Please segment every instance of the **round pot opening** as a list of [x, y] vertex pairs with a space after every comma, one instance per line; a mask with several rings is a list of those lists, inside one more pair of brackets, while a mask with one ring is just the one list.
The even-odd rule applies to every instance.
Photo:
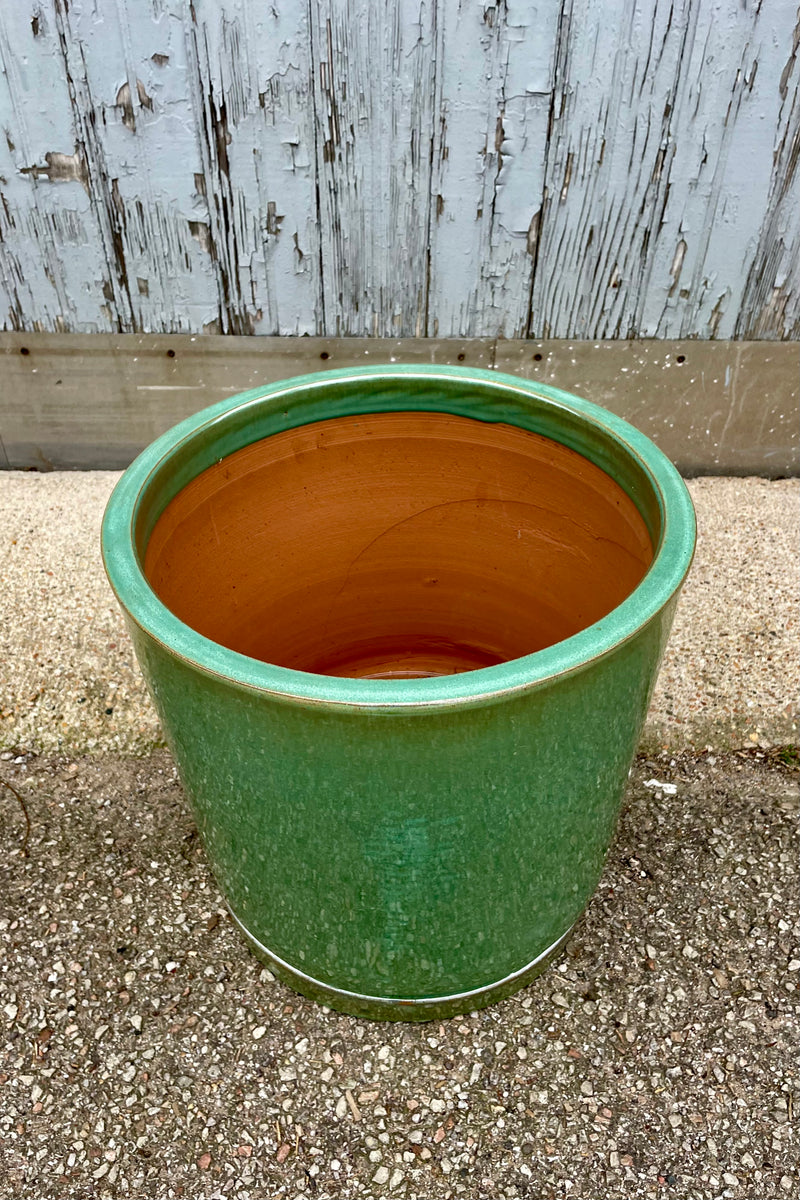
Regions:
[[353, 413], [282, 430], [237, 449], [190, 479], [165, 506], [144, 545], [144, 572], [155, 594], [184, 624], [220, 645], [266, 663], [320, 675], [397, 680], [458, 674], [526, 656], [595, 624], [624, 601], [644, 578], [653, 560], [653, 546], [646, 522], [627, 492], [597, 464], [562, 443], [518, 426], [434, 410]]

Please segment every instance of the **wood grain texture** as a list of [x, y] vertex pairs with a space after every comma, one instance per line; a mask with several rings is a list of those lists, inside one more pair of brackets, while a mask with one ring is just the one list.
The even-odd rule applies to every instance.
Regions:
[[218, 317], [214, 327], [222, 333], [311, 333], [317, 330], [321, 314], [318, 231], [315, 208], [316, 178], [313, 144], [308, 23], [301, 4], [262, 5], [240, 0], [221, 5], [208, 0], [183, 9], [183, 24], [202, 174], [198, 182], [207, 202], [207, 229], [199, 231], [212, 263], [218, 291]]
[[[617, 5], [598, 5], [589, 0], [568, 0], [554, 79], [554, 113], [548, 152], [545, 213], [531, 315], [531, 332], [558, 337], [729, 337], [749, 327], [744, 291], [767, 226], [794, 171], [787, 152], [779, 166], [774, 160], [776, 145], [786, 140], [789, 117], [780, 82], [788, 92], [795, 63], [788, 68], [795, 15], [791, 5], [775, 2], [763, 5], [735, 0], [627, 0]], [[789, 337], [797, 328], [797, 291], [761, 322], [760, 336]], [[797, 238], [799, 208], [788, 205], [771, 220], [781, 222], [790, 243]], [[750, 309], [765, 286], [764, 247], [750, 289]], [[773, 255], [766, 273], [774, 285], [786, 255]]]
[[419, 0], [331, 0], [322, 4], [309, 0], [311, 35], [320, 238], [325, 330], [333, 335], [418, 336], [426, 331], [428, 237], [431, 197], [431, 139], [434, 99], [434, 46], [437, 5]]
[[527, 329], [537, 226], [540, 217], [550, 102], [552, 67], [560, 7], [550, 0], [528, 3], [512, 1], [490, 5], [443, 3], [437, 34], [437, 101], [432, 150], [434, 203], [430, 228], [430, 281], [428, 334], [435, 335], [458, 329], [465, 336], [524, 336]]
[[4, 329], [79, 332], [208, 332], [338, 336], [785, 339], [800, 337], [800, 21], [795, 0], [496, 0], [271, 0], [18, 0], [0, 10], [0, 324]]
[[0, 263], [3, 289], [2, 310], [4, 328], [95, 331], [120, 328], [107, 305], [104, 289], [113, 297], [102, 230], [98, 222], [98, 203], [90, 192], [86, 147], [82, 145], [53, 12], [36, 20], [28, 5], [4, 6], [0, 14], [0, 99], [3, 129], [0, 145]]
[[776, 330], [797, 339], [800, 335], [800, 169], [800, 6], [789, 47], [782, 38], [781, 45], [786, 58], [778, 80], [780, 103], [778, 126], [774, 144], [772, 169], [764, 218], [761, 224], [757, 246], [750, 262], [735, 331], [736, 336], [758, 338], [775, 336]]

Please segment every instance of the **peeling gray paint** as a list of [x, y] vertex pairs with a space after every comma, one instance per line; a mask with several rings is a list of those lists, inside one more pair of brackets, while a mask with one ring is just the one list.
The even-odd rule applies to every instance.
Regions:
[[440, 5], [437, 112], [433, 135], [434, 192], [442, 198], [441, 213], [431, 227], [431, 272], [428, 335], [495, 336], [515, 337], [526, 334], [535, 254], [531, 253], [531, 230], [542, 204], [553, 63], [559, 16], [559, 4], [510, 2], [491, 5], [449, 3]]
[[434, 113], [436, 24], [439, 5], [423, 0], [332, 0], [322, 5], [310, 0], [308, 7], [312, 56], [316, 170], [324, 328], [333, 335], [418, 336], [425, 333], [428, 283], [428, 233], [431, 198], [431, 141]]
[[[785, 66], [797, 18], [795, 4], [780, 0], [763, 5], [749, 0], [623, 0], [618, 4], [598, 4], [591, 0], [565, 0], [565, 22], [559, 41], [546, 186], [551, 197], [543, 224], [530, 332], [557, 337], [792, 337], [798, 330], [797, 252], [800, 204], [780, 194], [791, 174], [790, 150], [781, 163], [773, 157], [798, 131], [797, 71]], [[769, 289], [794, 261], [795, 279], [782, 306], [765, 311]], [[782, 251], [774, 258], [775, 233], [782, 234]]]
[[0, 13], [0, 327], [10, 330], [488, 337], [786, 339], [800, 335], [800, 23], [795, 0], [494, 0], [273, 0], [159, 0], [98, 5], [95, 0], [20, 0]]

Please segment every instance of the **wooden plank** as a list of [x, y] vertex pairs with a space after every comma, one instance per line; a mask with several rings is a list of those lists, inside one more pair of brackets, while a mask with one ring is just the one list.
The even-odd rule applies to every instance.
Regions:
[[202, 168], [200, 188], [207, 202], [207, 228], [200, 231], [218, 283], [218, 316], [205, 330], [226, 333], [293, 334], [316, 333], [321, 324], [321, 292], [311, 80], [310, 34], [306, 7], [300, 4], [254, 4], [246, 0], [183, 5], [184, 32], [188, 56], [188, 84], [192, 95]]
[[[218, 308], [218, 290], [206, 239], [198, 233], [208, 223], [205, 189], [198, 186], [202, 170], [198, 132], [188, 87], [190, 68], [178, 1], [156, 8], [121, 0], [103, 14], [95, 4], [79, 1], [68, 5], [61, 0], [55, 6], [55, 19], [72, 101], [72, 114], [76, 139], [84, 147], [87, 167], [87, 184], [107, 248], [108, 276], [113, 295], [107, 296], [108, 328], [129, 332], [159, 328], [172, 332], [187, 331], [215, 320]], [[99, 283], [92, 281], [89, 290], [97, 296]]]
[[[627, 0], [615, 5], [598, 5], [592, 0], [567, 0], [556, 68], [554, 110], [547, 165], [547, 195], [532, 303], [530, 333], [555, 337], [732, 337], [766, 211], [768, 227], [779, 187], [773, 169], [773, 135], [788, 120], [780, 83], [794, 69], [791, 48], [796, 16], [794, 0], [760, 5], [730, 0]], [[787, 251], [760, 269], [771, 278], [751, 286], [762, 293], [778, 283], [800, 225], [800, 206], [787, 203], [781, 213]], [[760, 320], [760, 337], [783, 338], [798, 328], [798, 298], [796, 290]], [[784, 156], [781, 179], [788, 184], [793, 168]]]
[[323, 292], [323, 329], [333, 335], [418, 336], [426, 333], [428, 237], [434, 88], [434, 30], [437, 6], [413, 0], [326, 0], [325, 4], [310, 4], [318, 196]]
[[473, 5], [447, 0], [441, 4], [437, 32], [437, 99], [433, 140], [433, 202], [430, 226], [430, 291], [428, 305], [428, 333], [467, 336], [524, 336], [527, 331], [532, 273], [545, 178], [544, 165], [560, 4], [554, 0]]
[[0, 139], [0, 308], [3, 328], [96, 331], [125, 328], [125, 308], [114, 288], [114, 274], [103, 226], [103, 215], [89, 185], [89, 159], [74, 124], [74, 103], [69, 84], [55, 11], [44, 12], [27, 4], [3, 5], [0, 11], [0, 106], [4, 131]]
[[757, 246], [751, 260], [735, 328], [736, 337], [759, 338], [781, 335], [800, 339], [800, 186], [800, 13], [799, 7], [790, 46], [783, 44], [786, 60], [777, 83], [780, 106], [778, 126], [773, 148], [773, 161], [768, 197]]
[[448, 363], [506, 371], [576, 392], [619, 413], [652, 437], [687, 474], [761, 474], [773, 477], [797, 473], [800, 347], [770, 343], [666, 342], [602, 342], [598, 343], [428, 339], [342, 339], [135, 335], [68, 335], [0, 333], [0, 465], [30, 469], [123, 467], [155, 437], [184, 417], [231, 394], [291, 376], [343, 366], [385, 362]]

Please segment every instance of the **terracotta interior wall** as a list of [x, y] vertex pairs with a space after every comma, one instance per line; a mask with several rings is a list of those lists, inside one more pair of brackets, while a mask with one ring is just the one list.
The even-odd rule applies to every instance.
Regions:
[[145, 571], [155, 592], [178, 617], [203, 635], [243, 654], [283, 666], [320, 673], [378, 678], [417, 677], [469, 670], [528, 654], [573, 634], [603, 617], [636, 587], [653, 559], [650, 538], [636, 506], [608, 475], [572, 450], [519, 428], [440, 413], [400, 412], [344, 417], [295, 428], [254, 443], [203, 472], [168, 504], [147, 545]]

